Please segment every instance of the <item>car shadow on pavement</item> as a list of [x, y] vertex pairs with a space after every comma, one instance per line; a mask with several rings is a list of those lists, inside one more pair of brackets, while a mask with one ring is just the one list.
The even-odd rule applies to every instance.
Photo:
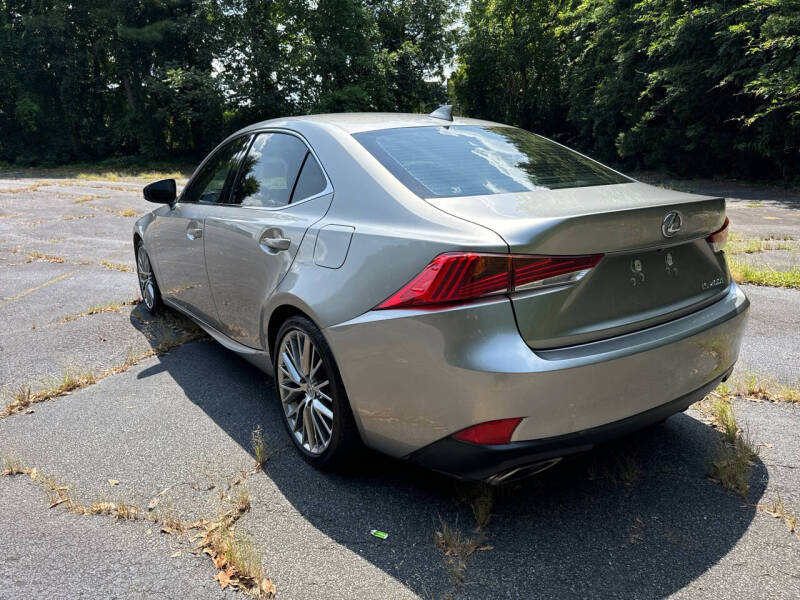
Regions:
[[[435, 543], [435, 531], [445, 522], [472, 536], [476, 522], [468, 500], [476, 487], [370, 452], [346, 474], [320, 473], [305, 463], [290, 443], [270, 380], [261, 372], [214, 342], [190, 343], [161, 357], [159, 362], [137, 374], [140, 379], [166, 370], [191, 400], [238, 445], [252, 455], [251, 436], [254, 428], [261, 425], [271, 456], [263, 472], [297, 513], [330, 540], [360, 556], [422, 597], [441, 597], [448, 594], [461, 598], [510, 597], [664, 597], [681, 589], [722, 559], [744, 535], [754, 517], [756, 506], [766, 487], [768, 474], [760, 460], [753, 469], [748, 499], [739, 498], [708, 479], [707, 473], [719, 435], [714, 429], [685, 414], [676, 415], [667, 422], [574, 459], [531, 479], [493, 490], [494, 502], [482, 547], [468, 558], [462, 582], [457, 582], [444, 564], [448, 558]], [[268, 509], [249, 534], [257, 545], [274, 531]], [[254, 510], [258, 510], [262, 489], [257, 486], [250, 489]], [[369, 536], [370, 528], [390, 533], [385, 541]]]

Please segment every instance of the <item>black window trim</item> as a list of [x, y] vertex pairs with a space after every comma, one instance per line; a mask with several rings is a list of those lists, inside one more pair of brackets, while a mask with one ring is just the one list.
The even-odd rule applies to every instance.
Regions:
[[[238, 135], [231, 136], [218, 144], [206, 157], [196, 169], [187, 183], [182, 190], [180, 196], [177, 198], [176, 203], [195, 205], [212, 206], [223, 206], [228, 205], [227, 201], [231, 191], [233, 183], [238, 175], [243, 157], [247, 155], [241, 151], [234, 156], [234, 165], [228, 174], [221, 195], [224, 201], [220, 202], [212, 202], [197, 200], [189, 200], [183, 199], [186, 193], [196, 181], [197, 177], [206, 165], [218, 152], [225, 145], [241, 138], [245, 138], [250, 137], [245, 146], [245, 150], [248, 152], [254, 138], [252, 132], [246, 132]], [[230, 177], [233, 172], [234, 177]]]
[[[307, 151], [299, 169], [291, 193], [289, 202], [283, 206], [273, 207], [245, 205], [229, 203], [219, 205], [251, 210], [274, 211], [283, 210], [329, 194], [334, 193], [334, 188], [322, 162], [306, 139], [300, 133], [287, 129], [271, 127], [257, 129], [248, 131], [247, 134], [252, 136], [245, 152], [240, 159], [236, 168], [236, 174], [233, 180], [228, 194], [232, 193], [241, 175], [241, 167], [243, 160], [248, 154], [257, 136], [262, 133], [278, 133], [291, 135], [299, 139], [306, 146]], [[294, 190], [303, 168], [310, 155], [314, 158], [322, 171], [326, 181], [326, 188], [318, 193], [294, 202]]]

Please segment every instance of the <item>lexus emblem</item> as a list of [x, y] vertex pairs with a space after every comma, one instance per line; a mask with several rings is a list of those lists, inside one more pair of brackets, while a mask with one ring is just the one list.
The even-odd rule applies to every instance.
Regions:
[[671, 211], [664, 216], [661, 227], [663, 236], [667, 238], [673, 237], [675, 235], [681, 230], [682, 224], [682, 216], [680, 212], [676, 211]]

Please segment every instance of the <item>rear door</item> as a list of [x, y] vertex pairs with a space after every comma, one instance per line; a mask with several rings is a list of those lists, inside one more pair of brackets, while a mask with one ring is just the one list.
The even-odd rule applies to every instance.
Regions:
[[309, 226], [324, 216], [332, 200], [332, 188], [317, 159], [300, 137], [287, 132], [267, 131], [256, 135], [236, 177], [228, 203], [208, 212], [205, 221], [205, 250], [207, 270], [218, 312], [221, 331], [244, 345], [261, 348], [262, 307], [287, 272]]
[[248, 140], [248, 136], [242, 136], [228, 142], [216, 150], [201, 166], [179, 198], [164, 215], [157, 217], [153, 225], [156, 248], [158, 282], [164, 297], [182, 306], [207, 323], [214, 325], [217, 316], [207, 277], [204, 250], [204, 220], [209, 206], [213, 206], [222, 200], [235, 172], [235, 165]]

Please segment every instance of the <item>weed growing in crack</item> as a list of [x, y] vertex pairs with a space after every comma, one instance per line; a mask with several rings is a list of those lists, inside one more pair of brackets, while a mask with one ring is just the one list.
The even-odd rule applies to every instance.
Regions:
[[714, 426], [721, 432], [722, 436], [715, 449], [709, 473], [711, 479], [718, 482], [725, 488], [740, 496], [744, 497], [749, 489], [749, 478], [751, 467], [758, 455], [748, 431], [740, 429], [732, 405], [726, 398], [718, 398], [710, 401], [707, 409], [712, 419]]
[[263, 577], [262, 557], [250, 540], [235, 534], [234, 525], [242, 515], [250, 509], [249, 491], [245, 488], [239, 489], [235, 498], [226, 497], [233, 507], [222, 513], [216, 521], [201, 520], [191, 523], [182, 522], [171, 513], [149, 514], [146, 510], [122, 500], [114, 502], [102, 500], [88, 505], [76, 501], [70, 487], [59, 483], [53, 478], [44, 474], [36, 468], [28, 468], [15, 457], [5, 456], [0, 460], [4, 466], [1, 476], [24, 475], [45, 488], [50, 498], [50, 508], [63, 504], [73, 514], [109, 516], [121, 520], [149, 520], [159, 524], [163, 533], [178, 535], [190, 529], [201, 531], [191, 540], [198, 540], [195, 552], [209, 555], [218, 571], [215, 579], [222, 589], [230, 587], [257, 598], [274, 598], [276, 590], [271, 580]]
[[794, 512], [786, 507], [780, 495], [779, 495], [771, 504], [767, 505], [758, 504], [758, 509], [774, 517], [782, 520], [786, 526], [790, 533], [798, 533], [798, 517]]
[[262, 469], [264, 465], [269, 459], [270, 456], [267, 450], [262, 428], [260, 424], [252, 431], [251, 438], [251, 445], [255, 459], [256, 465], [256, 470]]

